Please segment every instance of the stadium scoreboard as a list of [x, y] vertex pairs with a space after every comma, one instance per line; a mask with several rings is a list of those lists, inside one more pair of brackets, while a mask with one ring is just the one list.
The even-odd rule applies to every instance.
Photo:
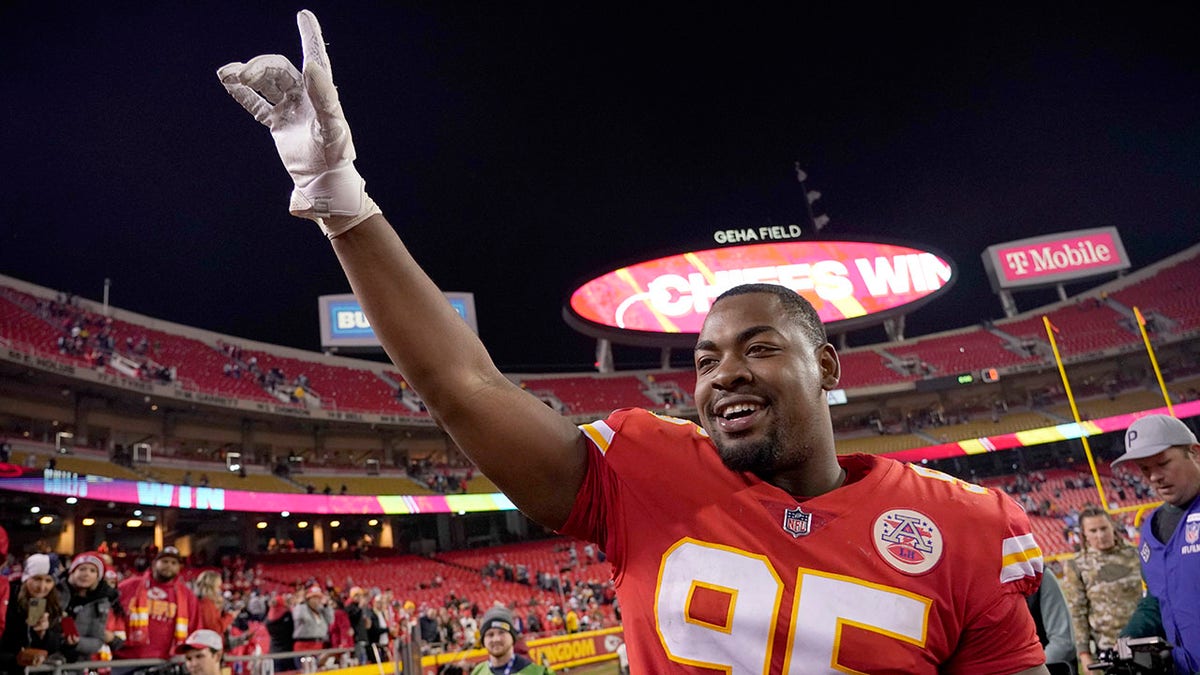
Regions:
[[[832, 334], [883, 323], [887, 318], [907, 313], [943, 295], [956, 278], [953, 262], [926, 247], [879, 241], [820, 241], [781, 241], [690, 251], [624, 265], [591, 279], [575, 289], [562, 309], [568, 325], [586, 335], [623, 344], [651, 347], [692, 347], [712, 302], [724, 291], [745, 283], [769, 283], [785, 286], [808, 298]], [[740, 241], [737, 237], [724, 236], [724, 241]]]
[[967, 372], [946, 376], [935, 377], [915, 381], [915, 390], [926, 392], [948, 390], [967, 385], [986, 383], [996, 383], [1000, 378], [998, 370], [994, 368], [990, 368], [977, 371]]

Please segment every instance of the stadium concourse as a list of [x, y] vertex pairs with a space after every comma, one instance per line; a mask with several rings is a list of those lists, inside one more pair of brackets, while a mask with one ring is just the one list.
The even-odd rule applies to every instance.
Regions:
[[[119, 576], [143, 570], [154, 549], [173, 544], [189, 557], [188, 577], [206, 568], [222, 569], [233, 613], [246, 611], [253, 592], [286, 594], [315, 585], [348, 596], [353, 588], [366, 589], [402, 622], [431, 611], [446, 625], [438, 648], [452, 653], [469, 645], [460, 619], [498, 603], [515, 607], [534, 635], [619, 626], [609, 566], [593, 546], [552, 535], [518, 514], [432, 422], [418, 396], [389, 365], [259, 343], [143, 316], [0, 276], [0, 461], [0, 517], [13, 543], [4, 570], [40, 545], [65, 554], [101, 549], [111, 552]], [[1058, 303], [1006, 319], [969, 324], [950, 332], [841, 350], [846, 402], [833, 408], [839, 451], [889, 454], [1012, 494], [1029, 511], [1040, 545], [1052, 560], [1073, 554], [1079, 544], [1073, 521], [1084, 505], [1105, 502], [1129, 525], [1151, 494], [1136, 474], [1107, 467], [1121, 449], [1121, 432], [1138, 413], [1167, 408], [1158, 373], [1178, 417], [1200, 416], [1200, 298], [1194, 292], [1200, 245]], [[616, 408], [636, 406], [695, 420], [690, 370], [508, 375], [572, 421], [589, 422]], [[1077, 425], [1041, 317], [1049, 317], [1082, 423]], [[1097, 461], [1094, 475], [1079, 436], [1086, 436]], [[1146, 317], [1149, 352], [1133, 308]]]

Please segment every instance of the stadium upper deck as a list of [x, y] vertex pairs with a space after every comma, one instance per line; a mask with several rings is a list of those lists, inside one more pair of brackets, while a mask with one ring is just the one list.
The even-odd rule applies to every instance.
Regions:
[[[415, 424], [430, 423], [418, 399], [395, 372], [378, 363], [325, 355], [258, 343], [173, 324], [115, 309], [106, 314], [94, 303], [73, 298], [69, 303], [58, 292], [0, 277], [0, 338], [7, 348], [7, 360], [135, 391], [153, 390], [154, 395], [279, 414], [336, 419]], [[1060, 331], [1059, 345], [1066, 360], [1096, 358], [1141, 348], [1141, 338], [1133, 318], [1133, 306], [1140, 306], [1158, 342], [1177, 342], [1200, 333], [1200, 300], [1193, 291], [1199, 245], [1139, 272], [1094, 289], [1085, 295], [1008, 320], [973, 325], [945, 333], [845, 350], [843, 388], [859, 393], [876, 389], [907, 390], [915, 381], [994, 367], [1004, 373], [1040, 369], [1052, 363], [1041, 319], [1043, 312]], [[565, 375], [509, 375], [568, 415], [594, 416], [622, 406], [666, 407], [653, 382], [677, 382], [680, 396], [670, 400], [673, 408], [687, 407], [692, 382], [687, 372]]]
[[[425, 412], [417, 394], [387, 365], [248, 341], [99, 306], [16, 280], [0, 278], [0, 367], [13, 375], [0, 390], [1, 433], [51, 441], [60, 430], [77, 434], [73, 442], [91, 448], [147, 442], [156, 447], [160, 457], [220, 461], [230, 449], [258, 467], [287, 456], [301, 457], [311, 472], [322, 467], [356, 467], [357, 475], [293, 481], [283, 490], [304, 491], [307, 485], [370, 492], [372, 487], [357, 485], [365, 460], [378, 459], [383, 471], [403, 471], [414, 460], [431, 460], [438, 469], [415, 476], [413, 492], [444, 489], [437, 481], [490, 489], [466, 470], [467, 464]], [[1199, 245], [1149, 267], [1098, 287], [1081, 296], [1016, 317], [908, 340], [843, 350], [844, 381], [850, 403], [834, 410], [842, 451], [895, 452], [1070, 421], [1040, 318], [1044, 312], [1059, 329], [1058, 345], [1073, 369], [1079, 398], [1092, 400], [1084, 414], [1139, 411], [1156, 398], [1147, 383], [1148, 365], [1131, 309], [1137, 305], [1147, 317], [1166, 370], [1187, 388], [1186, 378], [1195, 371], [1200, 306], [1193, 294]], [[509, 374], [511, 378], [575, 421], [589, 421], [619, 407], [640, 406], [686, 417], [692, 414], [693, 374], [687, 369], [558, 375]], [[998, 368], [1004, 383], [943, 392], [922, 392], [919, 386], [949, 375], [985, 369]], [[151, 478], [170, 482], [181, 469], [160, 463], [160, 474]]]

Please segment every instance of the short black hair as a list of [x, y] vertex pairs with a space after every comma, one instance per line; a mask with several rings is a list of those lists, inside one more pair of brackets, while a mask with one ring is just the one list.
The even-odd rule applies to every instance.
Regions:
[[713, 308], [724, 298], [756, 293], [764, 293], [773, 295], [778, 298], [788, 318], [798, 325], [814, 342], [815, 347], [828, 343], [826, 330], [818, 313], [809, 301], [793, 290], [779, 284], [761, 283], [750, 283], [736, 286], [720, 294], [712, 303]]

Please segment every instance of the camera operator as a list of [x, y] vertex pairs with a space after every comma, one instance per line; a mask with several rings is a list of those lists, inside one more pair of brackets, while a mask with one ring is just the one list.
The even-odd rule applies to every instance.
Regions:
[[[1170, 416], [1155, 414], [1136, 420], [1126, 431], [1126, 451], [1112, 466], [1128, 461], [1133, 462], [1164, 504], [1143, 523], [1139, 551], [1147, 593], [1134, 618], [1144, 615], [1151, 603], [1157, 601], [1165, 637], [1174, 647], [1172, 654], [1177, 674], [1200, 673], [1200, 497], [1200, 446], [1194, 433], [1182, 422]], [[1123, 634], [1140, 637], [1153, 635], [1146, 628], [1148, 621], [1130, 621]]]

